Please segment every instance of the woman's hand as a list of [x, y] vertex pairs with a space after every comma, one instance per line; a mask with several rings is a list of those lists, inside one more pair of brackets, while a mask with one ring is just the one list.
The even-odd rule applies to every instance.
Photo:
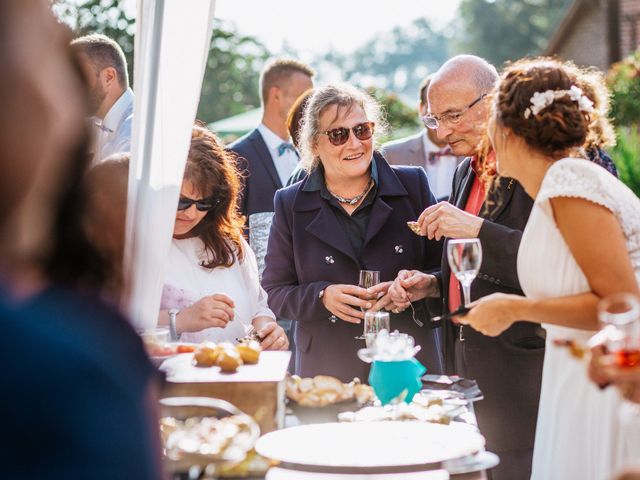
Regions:
[[225, 328], [228, 322], [232, 321], [234, 317], [234, 301], [227, 294], [217, 293], [202, 298], [189, 307], [180, 311], [176, 318], [176, 328], [178, 333], [187, 332], [195, 332], [214, 327]]
[[517, 308], [520, 303], [527, 301], [524, 297], [508, 294], [496, 293], [485, 297], [484, 297], [471, 304], [472, 308], [466, 315], [456, 317], [459, 323], [470, 326], [481, 333], [485, 335], [494, 337], [499, 335], [520, 318], [517, 312]]
[[589, 376], [600, 388], [604, 388], [609, 385], [614, 385], [617, 387], [624, 398], [632, 402], [640, 404], [640, 366], [632, 367], [620, 367], [616, 365], [613, 355], [608, 353], [605, 347], [601, 345], [597, 345], [591, 349], [591, 358], [589, 368]]
[[424, 273], [417, 270], [401, 270], [396, 278], [392, 283], [388, 290], [388, 295], [392, 304], [392, 308], [387, 308], [396, 313], [402, 311], [409, 307], [409, 303], [428, 297], [435, 297], [439, 296], [439, 289], [437, 280], [434, 275]]
[[342, 284], [334, 284], [325, 288], [322, 302], [326, 309], [334, 315], [344, 321], [359, 324], [364, 317], [364, 312], [355, 308], [369, 309], [374, 305], [370, 299], [370, 295], [366, 289], [354, 285]]
[[289, 346], [289, 342], [286, 334], [283, 328], [274, 320], [268, 317], [259, 317], [253, 320], [254, 327], [256, 327], [258, 336], [262, 338], [261, 345], [264, 350], [288, 350]]

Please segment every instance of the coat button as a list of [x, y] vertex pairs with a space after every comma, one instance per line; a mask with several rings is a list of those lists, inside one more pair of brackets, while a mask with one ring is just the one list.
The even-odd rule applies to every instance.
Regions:
[[403, 252], [403, 245], [396, 245], [394, 248], [396, 254], [402, 254]]
[[335, 315], [331, 315], [329, 318], [329, 319], [332, 323], [336, 323], [337, 321], [337, 317]]
[[332, 256], [326, 256], [325, 259], [325, 263], [328, 264], [333, 264], [334, 262], [334, 260]]

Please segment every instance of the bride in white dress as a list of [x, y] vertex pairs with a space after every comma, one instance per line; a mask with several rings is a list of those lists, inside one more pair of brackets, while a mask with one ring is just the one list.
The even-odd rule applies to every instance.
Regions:
[[497, 155], [499, 175], [516, 178], [536, 201], [521, 241], [518, 257], [518, 276], [526, 297], [498, 294], [482, 298], [468, 315], [459, 320], [488, 335], [497, 335], [516, 321], [524, 319], [542, 324], [548, 332], [533, 462], [532, 480], [568, 479], [605, 480], [628, 461], [640, 461], [640, 425], [622, 421], [619, 414], [620, 398], [616, 389], [600, 390], [589, 381], [584, 364], [553, 343], [555, 338], [587, 340], [597, 328], [596, 304], [602, 297], [619, 292], [637, 293], [640, 280], [640, 201], [634, 193], [603, 168], [578, 156], [589, 130], [603, 112], [595, 106], [607, 105], [607, 98], [593, 98], [599, 93], [590, 91], [591, 100], [577, 86], [576, 69], [548, 59], [523, 60], [508, 67], [503, 74], [494, 99], [494, 111], [489, 126], [490, 139]]

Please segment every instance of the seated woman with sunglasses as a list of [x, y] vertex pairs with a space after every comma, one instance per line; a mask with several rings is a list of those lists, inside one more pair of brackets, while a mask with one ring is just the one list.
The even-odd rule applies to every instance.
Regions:
[[276, 322], [274, 314], [268, 309], [266, 294], [260, 286], [255, 256], [242, 236], [243, 220], [238, 211], [237, 201], [240, 179], [232, 158], [224, 150], [213, 133], [197, 125], [193, 130], [175, 223], [172, 242], [167, 262], [159, 321], [159, 325], [169, 325], [173, 336], [181, 335], [181, 340], [193, 342], [210, 341], [234, 341], [245, 336], [250, 327], [255, 328], [265, 349], [287, 350], [288, 346], [286, 334]]
[[[358, 286], [359, 270], [378, 270], [383, 282], [393, 280], [400, 269], [409, 268], [425, 270], [440, 266], [441, 244], [413, 234], [405, 222], [417, 219], [422, 210], [436, 201], [429, 188], [425, 171], [420, 167], [391, 167], [373, 147], [375, 132], [382, 130], [380, 107], [368, 94], [347, 85], [325, 87], [314, 91], [304, 112], [299, 143], [303, 164], [309, 174], [304, 180], [277, 192], [275, 198], [275, 214], [270, 234], [262, 284], [269, 295], [269, 305], [277, 315], [297, 321], [295, 332], [296, 353], [295, 372], [303, 376], [326, 374], [348, 381], [356, 377], [367, 379], [368, 365], [357, 358], [357, 350], [365, 346], [364, 340], [355, 339], [363, 333], [363, 310], [382, 307], [384, 300], [377, 302], [367, 290]], [[441, 358], [435, 331], [419, 325], [427, 323], [421, 311], [409, 312], [391, 316], [391, 327], [412, 335], [422, 347], [419, 358], [433, 373], [441, 372]]]

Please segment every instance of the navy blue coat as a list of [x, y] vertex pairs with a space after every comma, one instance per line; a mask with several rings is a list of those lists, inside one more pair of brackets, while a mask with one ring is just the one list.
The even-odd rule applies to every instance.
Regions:
[[[421, 212], [436, 201], [429, 188], [425, 170], [421, 167], [391, 167], [378, 152], [374, 157], [378, 174], [378, 192], [374, 201], [360, 263], [347, 236], [340, 226], [332, 207], [321, 196], [319, 191], [303, 191], [307, 179], [277, 192], [275, 199], [275, 215], [270, 234], [263, 281], [263, 285], [269, 296], [269, 305], [276, 315], [296, 320], [296, 373], [303, 376], [322, 374], [333, 375], [347, 382], [355, 377], [367, 380], [369, 366], [357, 358], [357, 350], [364, 347], [364, 341], [353, 338], [362, 334], [363, 326], [338, 320], [334, 323], [330, 321], [331, 314], [324, 306], [319, 296], [320, 291], [332, 284], [357, 284], [359, 269], [380, 270], [382, 281], [393, 280], [400, 269], [416, 269], [425, 270], [439, 268], [442, 249], [440, 242], [430, 241], [413, 233], [406, 225], [407, 221], [416, 220]], [[442, 359], [436, 331], [429, 328], [424, 309], [419, 308], [416, 314], [425, 327], [421, 327], [413, 321], [410, 309], [398, 315], [391, 314], [391, 328], [410, 334], [422, 348], [418, 358], [433, 374], [442, 372]]]
[[242, 214], [246, 216], [248, 222], [249, 214], [274, 211], [273, 205], [275, 192], [283, 186], [281, 182], [269, 150], [259, 131], [256, 129], [229, 145], [228, 150], [235, 154], [238, 162], [238, 166], [244, 177], [244, 185], [241, 195], [240, 207]]

